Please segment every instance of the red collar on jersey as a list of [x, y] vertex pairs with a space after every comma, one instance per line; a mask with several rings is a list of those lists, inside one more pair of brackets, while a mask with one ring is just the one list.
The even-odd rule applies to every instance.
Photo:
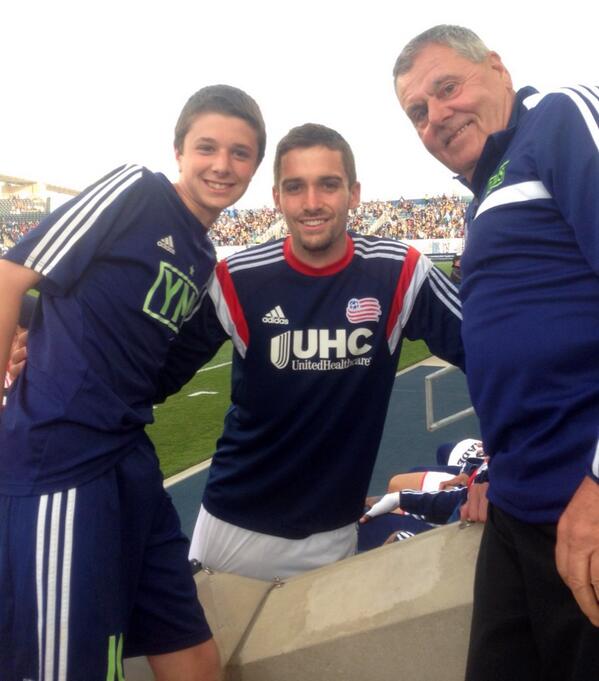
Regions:
[[290, 235], [285, 240], [283, 248], [286, 261], [292, 268], [303, 274], [311, 276], [326, 276], [335, 274], [345, 268], [352, 260], [354, 253], [354, 247], [353, 240], [346, 233], [346, 251], [343, 257], [339, 260], [325, 267], [319, 268], [311, 266], [299, 260], [292, 251]]

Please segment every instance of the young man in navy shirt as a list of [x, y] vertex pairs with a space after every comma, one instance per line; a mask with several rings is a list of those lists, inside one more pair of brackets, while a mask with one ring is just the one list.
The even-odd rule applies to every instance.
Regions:
[[152, 420], [152, 406], [161, 373], [184, 345], [216, 257], [207, 233], [223, 208], [234, 203], [244, 192], [264, 154], [265, 134], [262, 116], [254, 100], [236, 88], [222, 85], [204, 88], [190, 98], [181, 113], [175, 131], [175, 154], [180, 173], [174, 186], [163, 175], [132, 164], [116, 169], [52, 214], [0, 260], [0, 365], [3, 377], [24, 291], [36, 286], [42, 294], [29, 330], [27, 367], [12, 389], [0, 425], [0, 678], [4, 681], [21, 681], [26, 678], [97, 681], [122, 677], [122, 656], [147, 655], [158, 680], [205, 681], [219, 678], [218, 653], [201, 609], [187, 559], [188, 547], [169, 497], [164, 492], [157, 458], [143, 427]]
[[[463, 362], [460, 328], [461, 316], [456, 289], [428, 258], [401, 242], [347, 232], [348, 211], [359, 204], [360, 192], [352, 151], [340, 133], [320, 125], [308, 124], [291, 130], [277, 146], [274, 198], [287, 223], [290, 236], [233, 255], [218, 265], [197, 321], [198, 340], [190, 347], [190, 356], [209, 339], [217, 346], [229, 337], [233, 340], [232, 399], [211, 468], [192, 542], [191, 556], [211, 568], [266, 579], [285, 577], [326, 564], [354, 553], [357, 539], [356, 523], [361, 514], [382, 431], [403, 338], [424, 338], [433, 352], [460, 366]], [[165, 384], [165, 395], [179, 387]], [[191, 377], [182, 370], [179, 384]], [[168, 372], [169, 381], [176, 377], [176, 371]]]

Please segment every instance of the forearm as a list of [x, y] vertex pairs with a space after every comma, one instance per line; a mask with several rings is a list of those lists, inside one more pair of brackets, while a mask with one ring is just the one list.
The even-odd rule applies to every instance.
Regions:
[[5, 381], [12, 344], [16, 330], [19, 309], [6, 300], [5, 295], [0, 295], [0, 405], [3, 404], [4, 391]]
[[430, 523], [439, 524], [446, 524], [455, 510], [462, 502], [466, 500], [467, 492], [467, 488], [461, 487], [460, 488], [441, 490], [433, 492], [423, 492], [415, 490], [403, 490], [400, 502], [402, 510], [408, 513], [421, 517]]
[[228, 337], [222, 328], [216, 316], [212, 302], [206, 297], [194, 317], [185, 324], [179, 336], [173, 344], [158, 379], [154, 402], [159, 403], [163, 401], [170, 395], [176, 392], [191, 379], [198, 369], [209, 361], [216, 353]]
[[6, 260], [0, 260], [0, 404], [3, 397], [5, 375], [9, 360], [11, 349], [17, 326], [22, 299], [25, 292], [39, 281], [39, 275], [29, 269]]
[[456, 288], [441, 271], [432, 266], [420, 288], [414, 302], [414, 305], [404, 330], [404, 336], [411, 340], [423, 339], [432, 353], [465, 370], [464, 352], [461, 336], [461, 306]]

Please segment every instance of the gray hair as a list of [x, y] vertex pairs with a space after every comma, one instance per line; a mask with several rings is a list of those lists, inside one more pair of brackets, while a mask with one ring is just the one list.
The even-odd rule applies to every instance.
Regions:
[[394, 80], [408, 72], [412, 68], [414, 60], [426, 45], [433, 43], [446, 46], [452, 49], [458, 54], [468, 60], [479, 63], [485, 59], [490, 51], [479, 37], [470, 29], [454, 25], [441, 24], [433, 27], [416, 36], [404, 47], [397, 59], [393, 71]]

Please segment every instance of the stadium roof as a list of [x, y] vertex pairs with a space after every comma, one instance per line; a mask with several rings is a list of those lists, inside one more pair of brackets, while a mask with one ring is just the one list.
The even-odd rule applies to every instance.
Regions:
[[43, 184], [47, 191], [57, 193], [75, 196], [81, 192], [78, 190], [68, 188], [57, 185], [42, 183], [35, 180], [31, 180], [7, 175], [0, 175], [0, 182], [10, 185], [17, 186], [24, 186], [22, 187], [38, 184]]

